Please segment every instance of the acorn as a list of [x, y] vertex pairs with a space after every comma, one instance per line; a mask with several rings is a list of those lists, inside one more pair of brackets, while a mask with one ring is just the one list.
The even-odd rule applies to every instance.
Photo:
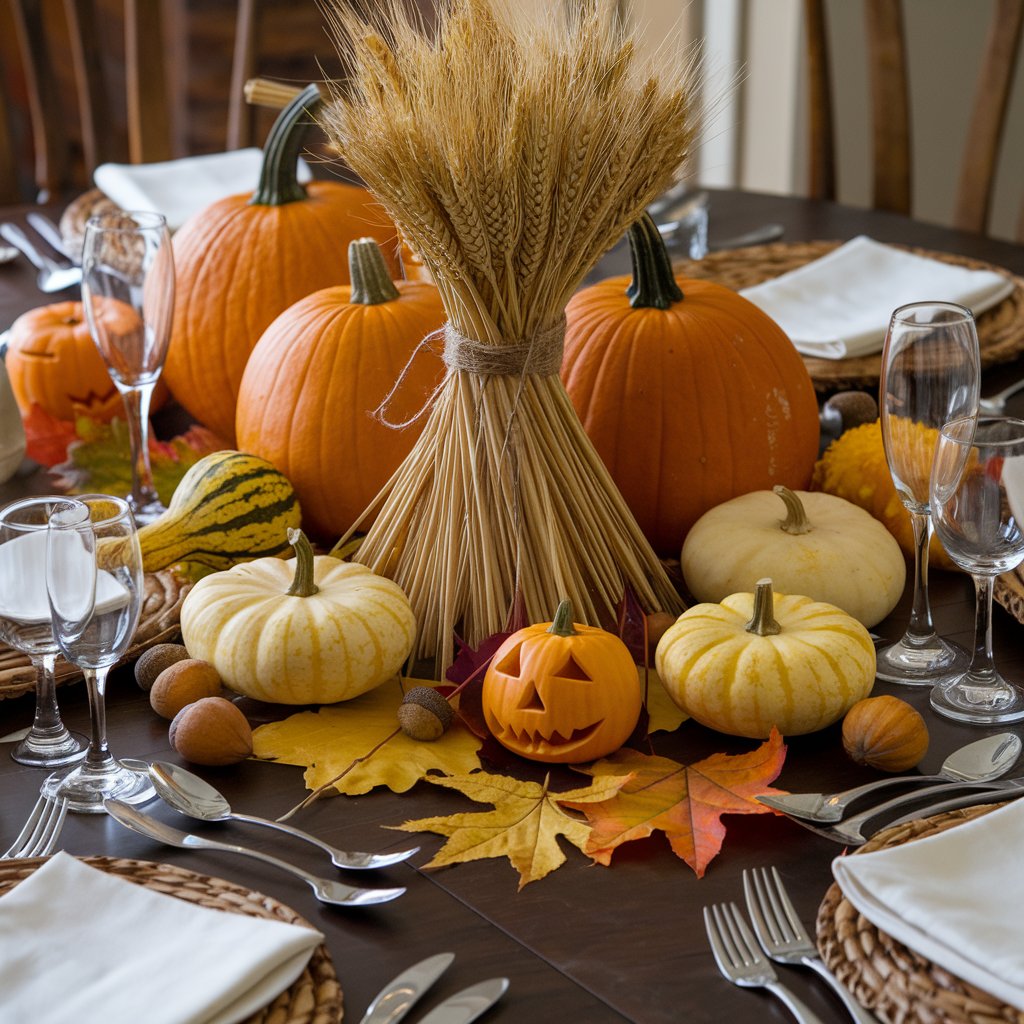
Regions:
[[447, 731], [454, 717], [454, 713], [450, 704], [435, 688], [419, 685], [406, 693], [397, 713], [399, 723], [402, 730], [406, 735], [418, 741], [429, 742], [436, 740]]
[[149, 692], [158, 676], [167, 668], [180, 661], [191, 657], [184, 644], [162, 643], [154, 646], [145, 651], [136, 662], [134, 672], [136, 682], [143, 691]]

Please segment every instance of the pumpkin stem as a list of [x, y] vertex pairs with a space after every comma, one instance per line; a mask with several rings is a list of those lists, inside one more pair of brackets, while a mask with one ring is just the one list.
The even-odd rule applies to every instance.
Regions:
[[804, 505], [796, 493], [783, 485], [775, 485], [772, 491], [782, 499], [786, 507], [786, 518], [780, 521], [780, 527], [783, 531], [793, 535], [799, 535], [812, 532], [813, 527], [807, 517]]
[[766, 577], [755, 584], [754, 603], [752, 617], [745, 627], [746, 631], [761, 636], [778, 635], [783, 629], [774, 616], [772, 580]]
[[365, 237], [350, 242], [348, 254], [351, 284], [350, 303], [372, 305], [393, 301], [399, 298], [400, 294], [391, 277], [379, 247], [373, 238]]
[[667, 309], [684, 298], [683, 293], [676, 282], [668, 253], [656, 224], [646, 211], [635, 224], [630, 226], [627, 233], [630, 249], [633, 275], [631, 283], [626, 292], [632, 308], [648, 308]]
[[313, 113], [322, 103], [322, 97], [318, 86], [314, 83], [306, 87], [282, 110], [271, 129], [264, 147], [259, 181], [255, 192], [249, 201], [250, 205], [279, 206], [306, 199], [306, 190], [298, 181], [297, 175], [299, 154], [302, 138], [302, 130], [308, 122], [304, 120], [304, 115]]
[[554, 635], [566, 637], [578, 635], [574, 628], [572, 604], [570, 600], [566, 599], [560, 602], [557, 609], [552, 623], [547, 632]]
[[286, 593], [290, 596], [309, 597], [317, 593], [320, 589], [313, 580], [314, 572], [314, 555], [312, 547], [305, 535], [300, 529], [289, 528], [287, 532], [288, 542], [294, 547], [296, 555], [295, 573], [292, 584]]

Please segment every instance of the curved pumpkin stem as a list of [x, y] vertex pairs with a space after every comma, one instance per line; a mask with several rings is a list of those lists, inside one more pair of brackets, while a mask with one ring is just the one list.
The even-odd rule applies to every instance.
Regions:
[[314, 555], [312, 547], [305, 535], [300, 529], [289, 528], [287, 534], [289, 543], [294, 547], [296, 555], [296, 562], [295, 573], [292, 584], [286, 593], [290, 596], [309, 597], [317, 593], [320, 589], [313, 580], [314, 572]]
[[264, 147], [259, 181], [255, 192], [249, 201], [250, 205], [279, 206], [306, 198], [306, 190], [298, 181], [297, 173], [302, 131], [306, 124], [304, 115], [311, 114], [322, 104], [322, 97], [318, 86], [314, 82], [301, 91], [281, 112], [271, 129]]
[[546, 632], [550, 634], [565, 637], [578, 635], [573, 623], [573, 613], [571, 601], [567, 599], [561, 601], [557, 609], [552, 623]]
[[812, 532], [813, 527], [808, 518], [803, 504], [797, 494], [783, 485], [775, 485], [772, 491], [782, 499], [786, 507], [786, 518], [780, 521], [780, 527], [783, 531], [793, 535], [799, 535]]
[[373, 238], [365, 237], [350, 242], [348, 254], [351, 284], [350, 303], [370, 305], [384, 303], [398, 299], [400, 294], [391, 277], [379, 247]]
[[745, 626], [746, 631], [761, 636], [777, 635], [782, 632], [782, 628], [774, 616], [772, 579], [764, 578], [755, 584], [754, 602], [752, 618]]
[[668, 253], [656, 224], [646, 211], [638, 221], [629, 228], [627, 234], [630, 248], [633, 278], [626, 292], [632, 308], [646, 308], [669, 309], [674, 303], [682, 300], [684, 296], [675, 279]]

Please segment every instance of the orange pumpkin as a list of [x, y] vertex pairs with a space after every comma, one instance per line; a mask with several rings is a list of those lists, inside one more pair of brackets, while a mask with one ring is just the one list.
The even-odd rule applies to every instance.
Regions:
[[[56, 419], [69, 421], [81, 414], [103, 421], [125, 416], [123, 401], [90, 334], [82, 303], [69, 301], [42, 306], [22, 314], [12, 326], [6, 358], [6, 365], [18, 406], [24, 417], [35, 403]], [[130, 307], [107, 304], [98, 308], [98, 316], [118, 333], [122, 333], [124, 315], [136, 316]], [[150, 408], [156, 409], [166, 398], [168, 389], [159, 382]]]
[[613, 278], [579, 291], [569, 302], [562, 379], [586, 430], [652, 546], [660, 555], [678, 557], [687, 530], [705, 511], [743, 493], [782, 484], [795, 490], [807, 490], [818, 449], [819, 423], [815, 390], [801, 358], [779, 326], [750, 302], [728, 289], [705, 280], [676, 280], [656, 226], [647, 216], [629, 232], [635, 275]]
[[218, 201], [192, 217], [174, 236], [173, 247], [177, 277], [177, 300], [164, 376], [176, 399], [196, 418], [227, 441], [235, 440], [235, 400], [250, 351], [274, 318], [305, 295], [348, 279], [343, 254], [349, 241], [369, 233], [387, 247], [394, 271], [398, 270], [396, 227], [366, 189], [338, 182], [316, 181], [303, 188], [296, 176], [301, 127], [308, 111], [321, 102], [316, 85], [301, 92], [278, 117], [266, 143], [259, 187], [253, 195], [237, 195]]
[[643, 703], [636, 667], [626, 645], [616, 636], [598, 628], [573, 623], [570, 602], [562, 601], [552, 623], [534, 624], [516, 632], [498, 648], [485, 675], [482, 694], [483, 710], [488, 727], [497, 740], [508, 749], [531, 760], [569, 764], [595, 760], [617, 750], [635, 729]]
[[[269, 327], [252, 352], [241, 383], [236, 419], [239, 448], [265, 458], [291, 481], [300, 499], [306, 530], [321, 537], [337, 536], [355, 523], [411, 449], [422, 428], [422, 420], [403, 429], [391, 429], [372, 416], [375, 409], [388, 394], [422, 339], [444, 323], [445, 313], [436, 287], [421, 281], [392, 282], [381, 252], [373, 239], [361, 239], [349, 245], [351, 284], [314, 292], [281, 314]], [[389, 418], [400, 423], [421, 409], [445, 371], [440, 359], [427, 351], [414, 358], [388, 411]]]

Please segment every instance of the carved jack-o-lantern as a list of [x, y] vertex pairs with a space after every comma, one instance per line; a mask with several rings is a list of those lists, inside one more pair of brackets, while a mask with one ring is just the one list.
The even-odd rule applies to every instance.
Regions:
[[[81, 302], [61, 302], [30, 310], [17, 319], [11, 329], [6, 365], [17, 403], [23, 415], [27, 415], [34, 403], [59, 420], [72, 420], [80, 413], [105, 422], [115, 416], [125, 417], [123, 401], [90, 334]], [[151, 407], [155, 410], [166, 397], [167, 388], [158, 382]], [[112, 308], [105, 316], [116, 317], [122, 315]]]
[[500, 744], [524, 757], [540, 762], [578, 763], [602, 757], [618, 749], [637, 726], [642, 700], [637, 670], [628, 649], [618, 637], [598, 628], [573, 624], [570, 602], [562, 601], [553, 622], [528, 626], [509, 637], [495, 654], [484, 678], [482, 701], [486, 723]]

